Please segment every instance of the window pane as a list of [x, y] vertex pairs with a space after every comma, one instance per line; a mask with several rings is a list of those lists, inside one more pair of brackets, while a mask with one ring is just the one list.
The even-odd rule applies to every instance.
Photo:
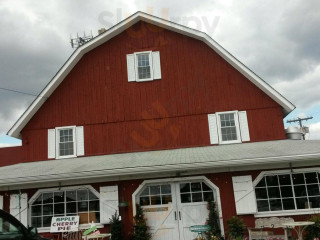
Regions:
[[160, 205], [161, 203], [161, 197], [159, 196], [152, 196], [150, 197], [151, 201], [151, 205]]
[[96, 213], [98, 212], [90, 212], [89, 215], [89, 223], [94, 222], [96, 223], [100, 221], [100, 215]]
[[306, 186], [304, 185], [299, 185], [301, 186], [297, 185], [299, 186], [294, 186], [295, 196], [298, 197], [307, 196], [306, 191]]
[[40, 196], [34, 201], [33, 205], [42, 204], [42, 194], [40, 194]]
[[260, 212], [265, 211], [269, 211], [269, 207], [268, 200], [258, 200], [257, 203], [258, 211]]
[[190, 183], [182, 183], [184, 184], [180, 184], [180, 191], [181, 193], [190, 192]]
[[269, 198], [280, 198], [280, 194], [279, 187], [268, 187], [268, 192]]
[[305, 181], [304, 176], [301, 172], [301, 174], [295, 174], [291, 175], [293, 176], [293, 181], [294, 185], [299, 184], [305, 184]]
[[291, 210], [295, 209], [294, 200], [293, 198], [289, 198], [287, 199], [283, 199], [282, 202], [283, 202], [283, 206], [284, 210]]
[[313, 208], [320, 208], [320, 197], [309, 197], [310, 207]]
[[81, 224], [85, 224], [89, 223], [88, 216], [89, 218], [88, 212], [84, 213], [78, 213], [79, 217], [79, 223]]
[[214, 201], [214, 196], [212, 191], [210, 192], [203, 192], [204, 201]]
[[94, 200], [96, 201], [90, 201], [89, 204], [89, 211], [99, 211], [99, 200]]
[[307, 209], [309, 208], [309, 204], [307, 198], [296, 198], [296, 202], [298, 210], [299, 209]]
[[191, 194], [189, 193], [185, 194], [181, 194], [181, 203], [190, 203], [191, 201]]
[[66, 204], [67, 210], [66, 208], [66, 213], [75, 213], [76, 215], [77, 211], [77, 203], [75, 202], [70, 202]]
[[277, 186], [279, 185], [278, 180], [278, 176], [266, 176], [267, 187], [268, 186]]
[[43, 218], [43, 227], [50, 227], [51, 226], [51, 222], [52, 216], [46, 216], [44, 217]]
[[157, 186], [150, 186], [150, 195], [159, 195], [160, 193], [160, 186], [159, 185]]
[[256, 188], [255, 191], [257, 200], [258, 199], [266, 199], [268, 198], [267, 193], [267, 192], [266, 188]]
[[279, 175], [280, 186], [281, 185], [291, 185], [291, 178], [290, 174], [285, 174], [287, 175]]
[[42, 216], [42, 206], [40, 205], [34, 205], [36, 206], [32, 206], [32, 211], [31, 215], [34, 216]]
[[201, 183], [199, 182], [195, 182], [197, 183], [191, 183], [191, 191], [194, 192], [201, 192]]
[[202, 202], [203, 201], [202, 198], [202, 193], [201, 192], [199, 193], [192, 193], [192, 202]]
[[64, 202], [64, 192], [55, 192], [54, 195], [54, 202], [56, 203], [60, 202]]
[[53, 204], [49, 204], [47, 205], [43, 205], [43, 215], [53, 215]]
[[283, 198], [292, 197], [293, 197], [292, 187], [290, 186], [284, 186], [286, 187], [281, 187], [281, 195]]
[[271, 211], [277, 211], [282, 210], [282, 206], [281, 201], [280, 199], [273, 199], [271, 200], [270, 201], [270, 207]]
[[149, 196], [147, 197], [140, 197], [140, 206], [145, 206], [150, 205], [150, 201]]
[[262, 187], [266, 186], [265, 179], [265, 177], [263, 177], [256, 186], [257, 187]]
[[171, 192], [171, 185], [162, 185], [161, 188], [161, 194], [170, 194]]
[[171, 202], [172, 202], [172, 198], [171, 195], [164, 195], [160, 196], [162, 197], [162, 204], [167, 204]]
[[66, 194], [66, 201], [69, 202], [76, 201], [77, 200], [76, 191], [67, 191]]
[[53, 193], [52, 192], [50, 193], [43, 193], [43, 204], [49, 203], [53, 203]]
[[54, 215], [57, 215], [64, 214], [64, 203], [57, 203], [59, 204], [54, 204]]
[[88, 191], [89, 193], [89, 200], [95, 200], [99, 198], [95, 195], [95, 194], [90, 191]]
[[307, 184], [314, 183], [318, 183], [317, 173], [313, 172], [314, 173], [305, 173], [305, 180]]
[[78, 212], [87, 212], [88, 210], [88, 202], [86, 201], [81, 201], [83, 202], [78, 202]]
[[42, 227], [42, 221], [41, 217], [32, 217], [31, 222], [32, 220], [32, 226], [34, 227], [38, 227], [36, 228]]
[[77, 193], [77, 200], [80, 201], [88, 200], [88, 190], [78, 190]]
[[319, 186], [319, 184], [310, 184], [312, 185], [307, 185], [308, 196], [316, 196], [320, 195]]

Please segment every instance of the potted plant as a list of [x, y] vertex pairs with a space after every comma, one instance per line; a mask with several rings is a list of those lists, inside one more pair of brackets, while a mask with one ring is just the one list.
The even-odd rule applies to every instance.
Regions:
[[242, 218], [235, 216], [234, 216], [227, 220], [227, 225], [229, 234], [229, 238], [233, 240], [244, 239], [244, 234], [246, 227], [246, 226]]

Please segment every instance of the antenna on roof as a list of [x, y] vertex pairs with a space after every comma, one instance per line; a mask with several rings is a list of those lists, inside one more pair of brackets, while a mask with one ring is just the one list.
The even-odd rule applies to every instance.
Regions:
[[92, 39], [93, 38], [92, 31], [91, 31], [89, 35], [85, 35], [87, 34], [84, 32], [82, 37], [79, 37], [78, 33], [77, 32], [77, 36], [76, 38], [72, 38], [72, 35], [70, 35], [70, 43], [72, 48], [77, 48], [81, 46]]
[[314, 118], [311, 116], [309, 117], [301, 118], [299, 117], [295, 119], [287, 120], [287, 123], [299, 122], [300, 130], [302, 134], [303, 140], [305, 140], [305, 137], [306, 133], [309, 133], [309, 128], [305, 126], [302, 125], [302, 121], [306, 121]]

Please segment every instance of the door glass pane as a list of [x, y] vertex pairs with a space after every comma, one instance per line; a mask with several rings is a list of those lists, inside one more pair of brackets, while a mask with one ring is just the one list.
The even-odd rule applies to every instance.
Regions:
[[161, 197], [159, 196], [152, 196], [150, 197], [151, 199], [151, 205], [160, 205], [161, 203]]
[[214, 196], [212, 191], [210, 192], [203, 192], [204, 201], [214, 201]]
[[180, 184], [180, 192], [183, 193], [190, 192], [191, 191], [190, 188], [190, 183], [184, 183]]
[[160, 193], [160, 186], [159, 185], [157, 186], [150, 186], [150, 195], [159, 195]]
[[202, 193], [201, 192], [199, 193], [192, 193], [192, 202], [202, 202], [203, 201], [202, 197]]
[[189, 193], [185, 194], [181, 194], [181, 203], [191, 203], [191, 194]]
[[191, 191], [194, 192], [201, 192], [202, 188], [201, 190], [201, 183], [199, 182], [195, 182], [197, 183], [191, 183]]
[[167, 204], [171, 202], [172, 202], [172, 198], [171, 195], [162, 195], [162, 204]]
[[140, 197], [140, 206], [146, 206], [150, 205], [150, 201], [149, 196], [145, 197]]
[[161, 194], [170, 194], [171, 192], [171, 185], [162, 185], [161, 188]]
[[213, 191], [211, 189], [206, 183], [202, 182], [202, 190], [205, 191]]

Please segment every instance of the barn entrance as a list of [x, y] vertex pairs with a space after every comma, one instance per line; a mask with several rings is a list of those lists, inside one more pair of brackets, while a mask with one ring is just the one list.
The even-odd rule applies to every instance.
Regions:
[[[208, 180], [205, 178], [185, 178], [183, 179], [169, 179], [158, 181], [145, 181], [134, 194], [135, 203], [139, 203], [144, 210], [146, 219], [154, 240], [190, 240], [196, 237], [195, 233], [190, 232], [189, 227], [193, 225], [204, 225], [208, 217], [207, 201], [212, 200], [217, 203], [220, 216], [222, 215], [220, 204], [219, 189]], [[222, 222], [219, 223], [222, 227]]]

